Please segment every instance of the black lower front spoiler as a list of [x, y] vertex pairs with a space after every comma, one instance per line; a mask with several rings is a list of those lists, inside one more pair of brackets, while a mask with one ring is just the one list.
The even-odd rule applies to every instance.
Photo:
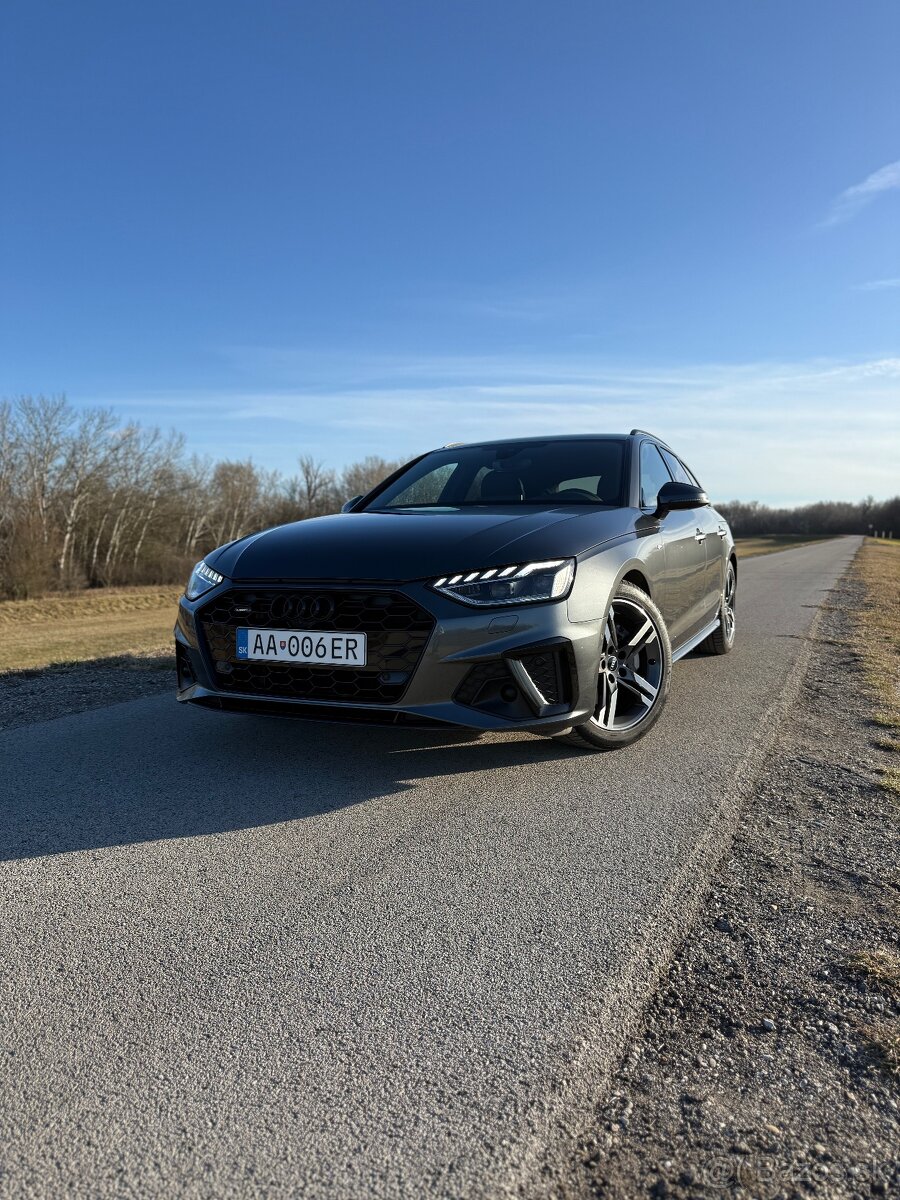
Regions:
[[[565, 731], [588, 715], [581, 712], [523, 722], [510, 722], [491, 714], [449, 703], [443, 706], [448, 716], [431, 716], [420, 712], [391, 708], [381, 708], [254, 696], [245, 694], [226, 695], [191, 681], [177, 691], [177, 700], [220, 712], [254, 714], [317, 722], [429, 730], [475, 735], [490, 732], [528, 732], [541, 735], [550, 735]], [[454, 719], [458, 714], [466, 719]]]
[[226, 712], [275, 716], [288, 719], [371, 726], [428, 729], [462, 732], [464, 728], [457, 724], [396, 710], [380, 710], [318, 704], [301, 704], [276, 700], [226, 696], [205, 693], [201, 688], [189, 689], [197, 694], [178, 697], [201, 707]]

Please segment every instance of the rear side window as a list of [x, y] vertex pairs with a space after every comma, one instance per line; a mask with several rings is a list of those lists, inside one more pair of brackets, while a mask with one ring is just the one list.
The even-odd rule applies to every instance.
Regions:
[[645, 442], [641, 445], [640, 460], [641, 507], [656, 507], [658, 494], [663, 485], [671, 481], [670, 475], [657, 447], [653, 443]]
[[663, 448], [659, 449], [668, 467], [673, 479], [678, 482], [699, 486], [696, 480], [691, 473], [677, 457]]

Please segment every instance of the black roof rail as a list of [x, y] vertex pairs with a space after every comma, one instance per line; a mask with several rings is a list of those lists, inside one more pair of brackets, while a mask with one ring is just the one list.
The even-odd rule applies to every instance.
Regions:
[[630, 431], [629, 436], [644, 435], [651, 438], [658, 443], [668, 449], [671, 449], [665, 441], [649, 431], [639, 428], [635, 428]]

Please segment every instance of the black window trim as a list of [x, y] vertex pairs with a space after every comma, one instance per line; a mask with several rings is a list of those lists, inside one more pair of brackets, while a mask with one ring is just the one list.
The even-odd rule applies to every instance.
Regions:
[[644, 445], [652, 445], [656, 450], [671, 482], [673, 478], [668, 464], [663, 454], [661, 444], [654, 438], [650, 437], [640, 440], [638, 451], [638, 505], [643, 511], [652, 512], [656, 510], [657, 505], [648, 505], [641, 503], [643, 499], [641, 460]]

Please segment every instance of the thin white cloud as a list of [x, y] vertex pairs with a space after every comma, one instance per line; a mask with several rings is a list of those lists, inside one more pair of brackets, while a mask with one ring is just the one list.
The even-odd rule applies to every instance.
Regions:
[[894, 277], [869, 281], [861, 284], [855, 285], [855, 290], [864, 291], [879, 291], [900, 288], [900, 277]]
[[900, 159], [878, 169], [861, 182], [848, 188], [835, 198], [828, 214], [820, 223], [820, 227], [825, 228], [830, 227], [850, 219], [884, 192], [900, 189]]
[[[822, 498], [857, 499], [869, 493], [882, 497], [900, 492], [900, 358], [647, 367], [585, 360], [505, 357], [355, 357], [351, 364], [301, 357], [293, 363], [294, 377], [276, 388], [257, 391], [172, 393], [119, 400], [129, 415], [148, 423], [176, 424], [187, 435], [190, 448], [219, 457], [254, 457], [261, 465], [294, 471], [299, 453], [311, 453], [338, 467], [372, 452], [394, 459], [452, 441], [553, 433], [626, 431], [634, 426], [649, 428], [679, 447], [715, 497], [798, 503]], [[85, 403], [116, 402], [108, 397], [83, 397]], [[291, 356], [278, 352], [280, 366]]]

